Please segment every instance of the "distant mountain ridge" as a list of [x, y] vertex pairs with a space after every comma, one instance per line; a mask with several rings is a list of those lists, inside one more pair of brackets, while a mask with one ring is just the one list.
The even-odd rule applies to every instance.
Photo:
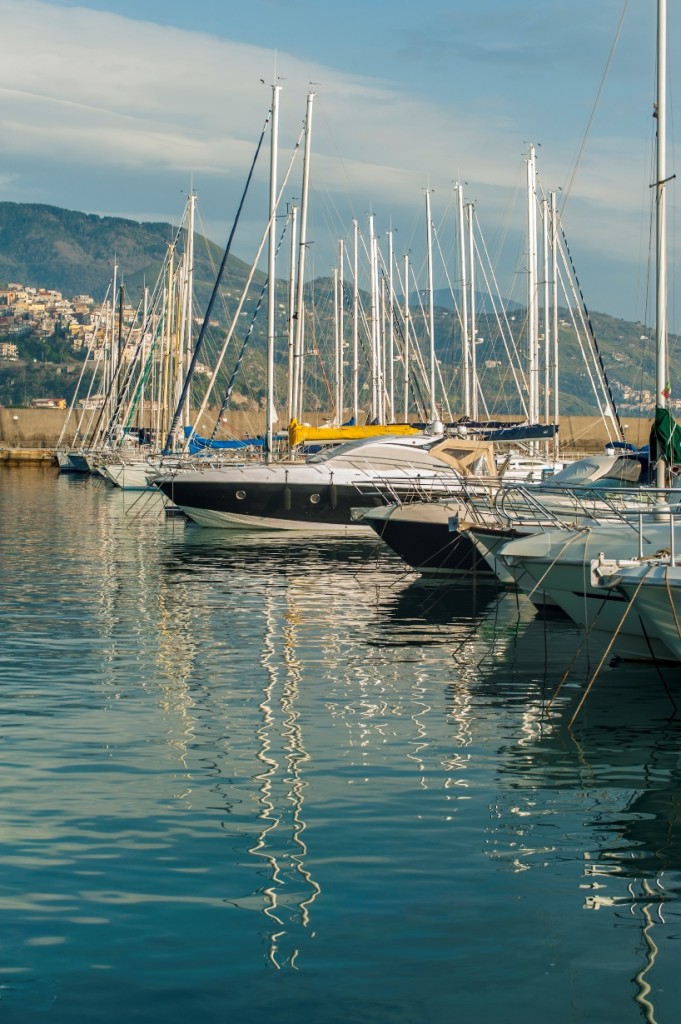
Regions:
[[[433, 302], [435, 306], [452, 311], [456, 308], [451, 289], [437, 288], [433, 290]], [[499, 301], [495, 304], [488, 295], [476, 291], [475, 296], [477, 312], [484, 314], [494, 314], [499, 308]], [[409, 298], [410, 306], [427, 305], [428, 301], [428, 294], [425, 290], [411, 292]], [[501, 299], [501, 305], [507, 314], [515, 314], [523, 312], [525, 307], [520, 303], [506, 299]]]
[[[83, 213], [40, 204], [0, 202], [0, 281], [21, 283], [26, 286], [55, 289], [68, 297], [78, 294], [89, 294], [98, 300], [103, 299], [112, 277], [114, 261], [132, 299], [136, 301], [144, 284], [153, 286], [177, 227], [163, 222], [138, 222], [122, 218]], [[222, 258], [224, 250], [209, 240], [197, 235], [195, 246], [195, 288], [200, 301], [207, 298], [214, 281], [214, 267]], [[236, 287], [245, 282], [248, 269], [245, 262], [230, 256], [228, 272]]]
[[[67, 210], [43, 204], [0, 202], [0, 284], [15, 282], [28, 286], [58, 290], [66, 297], [86, 293], [101, 301], [110, 283], [115, 259], [132, 305], [138, 304], [144, 283], [153, 287], [177, 227], [169, 223], [136, 221]], [[641, 325], [589, 311], [600, 353], [616, 401], [624, 416], [653, 407], [653, 332]], [[483, 383], [493, 405], [511, 390], [505, 352], [492, 304], [480, 294], [476, 298], [478, 321], [478, 365], [486, 375]], [[567, 316], [560, 326], [561, 410], [589, 416], [597, 411], [572, 323]], [[449, 289], [435, 291], [437, 355], [453, 382], [461, 362], [460, 328]], [[202, 316], [214, 285], [216, 268], [223, 258], [223, 248], [197, 234], [195, 241], [194, 278], [197, 316]], [[311, 338], [333, 338], [333, 279], [321, 278], [305, 284]], [[250, 266], [235, 256], [230, 256], [220, 297], [230, 319], [245, 285]], [[261, 314], [252, 333], [250, 382], [257, 394], [263, 389], [266, 327]], [[236, 337], [243, 338], [255, 313], [265, 274], [256, 272]], [[322, 408], [328, 403], [330, 393], [324, 369], [310, 358], [306, 365]], [[670, 336], [670, 379], [678, 381], [678, 339]], [[503, 303], [511, 319], [520, 320], [526, 312], [522, 304]], [[414, 317], [412, 328], [423, 341], [426, 334], [423, 318]], [[414, 310], [425, 303], [423, 290], [410, 296]], [[285, 300], [285, 282], [280, 279], [281, 309]], [[278, 357], [277, 372], [283, 374], [285, 357]], [[217, 306], [212, 318], [227, 322]], [[368, 309], [370, 298], [362, 291], [362, 301]]]

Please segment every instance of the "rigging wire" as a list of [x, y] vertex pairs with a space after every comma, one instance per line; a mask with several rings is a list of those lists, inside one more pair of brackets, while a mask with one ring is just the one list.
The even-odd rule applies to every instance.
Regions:
[[[214, 441], [223, 415], [231, 397], [242, 361], [253, 332], [258, 315], [268, 288], [269, 279], [265, 278], [247, 331], [245, 335], [227, 388], [219, 410], [208, 442]], [[278, 254], [286, 235], [290, 220], [290, 212], [284, 224], [275, 253], [275, 259]]]
[[267, 114], [242, 194], [213, 289], [185, 379], [181, 395], [177, 405], [164, 447], [164, 454], [169, 454], [177, 428], [181, 411], [185, 404], [191, 381], [203, 345], [203, 341], [210, 319], [210, 315], [217, 296], [221, 280], [231, 251], [231, 247], [265, 136], [272, 114], [271, 108]]
[[567, 182], [562, 191], [560, 208], [559, 213], [562, 215], [573, 186], [600, 101], [610, 70], [618, 44], [630, 0], [624, 0], [624, 4], [615, 35], [592, 109], [575, 162]]

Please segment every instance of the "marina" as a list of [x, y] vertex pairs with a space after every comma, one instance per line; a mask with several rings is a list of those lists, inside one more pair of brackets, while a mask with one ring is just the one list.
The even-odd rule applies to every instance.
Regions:
[[484, 1021], [674, 1020], [680, 992], [676, 964], [680, 888], [678, 666], [608, 660], [570, 726], [604, 650], [567, 619], [543, 617], [522, 594], [475, 578], [428, 584], [375, 537], [309, 537], [202, 529], [92, 477], [76, 479], [47, 466], [6, 467], [0, 475], [2, 594], [0, 657], [4, 751], [0, 1005], [3, 1021], [109, 1022], [135, 1016], [172, 1023], [198, 1011], [205, 1022], [291, 1020], [304, 1014], [327, 1022], [476, 1019]]
[[[60, 57], [59, 76], [12, 69], [5, 104], [32, 103], [6, 119], [9, 154], [22, 152], [13, 133], [49, 98], [62, 146], [54, 178], [80, 133], [67, 119], [105, 115], [81, 156], [98, 194], [83, 190], [82, 209], [118, 209], [114, 193], [102, 201], [105, 165], [125, 187], [125, 218], [34, 203], [0, 202], [0, 712], [4, 773], [0, 796], [0, 1024], [232, 1023], [493, 1024], [671, 1024], [681, 1000], [677, 955], [681, 926], [681, 443], [673, 272], [673, 125], [668, 126], [667, 0], [635, 13], [588, 12], [588, 44], [564, 31], [564, 11], [546, 9], [533, 27], [521, 10], [432, 12], [427, 33], [398, 2], [387, 35], [412, 94], [380, 71], [382, 46], [368, 67], [355, 28], [341, 60], [304, 67], [253, 41], [226, 50], [240, 13], [218, 35], [201, 14], [107, 11], [32, 0], [31, 50]], [[569, 162], [608, 25], [615, 34], [577, 156]], [[179, 213], [141, 216], [168, 190], [192, 166]], [[165, 91], [154, 99], [153, 78], [181, 80], [192, 128]], [[528, 139], [515, 180], [501, 154], [504, 135]], [[592, 281], [604, 294], [615, 281], [617, 316], [591, 312]], [[449, 82], [446, 109], [427, 100], [430, 64]], [[555, 40], [560, 29], [561, 59], [540, 59], [539, 36]], [[341, 21], [370, 27], [372, 11], [351, 5]], [[18, 196], [27, 183], [8, 163], [3, 188]], [[648, 104], [646, 145], [619, 118], [641, 119]], [[510, 98], [526, 66], [531, 102]], [[553, 103], [545, 141], [537, 113], [546, 95]], [[69, 38], [102, 69], [66, 57]], [[219, 218], [203, 183], [221, 181]], [[605, 86], [612, 67], [616, 75], [616, 113]], [[571, 82], [569, 105], [559, 100], [558, 80]], [[341, 70], [354, 49], [361, 75]], [[213, 77], [219, 120], [204, 90]], [[450, 76], [468, 62], [465, 90]], [[92, 104], [81, 103], [83, 79], [91, 83]], [[114, 68], [109, 98], [99, 85]], [[65, 90], [72, 62], [79, 80]]]

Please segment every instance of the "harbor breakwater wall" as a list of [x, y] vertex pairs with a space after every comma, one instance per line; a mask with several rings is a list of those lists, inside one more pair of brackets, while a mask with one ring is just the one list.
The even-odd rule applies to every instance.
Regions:
[[[0, 449], [43, 449], [50, 450], [56, 447], [68, 414], [67, 410], [47, 408], [39, 409], [19, 407], [14, 408], [0, 407]], [[600, 450], [607, 441], [607, 435], [600, 417], [572, 416], [562, 416], [560, 427], [561, 447], [581, 451]], [[229, 415], [228, 422], [230, 431], [239, 436], [251, 433], [255, 434], [264, 432], [264, 416], [246, 412], [235, 412]], [[626, 439], [638, 447], [647, 443], [651, 424], [651, 418], [630, 417], [624, 420]], [[326, 418], [319, 414], [310, 414], [303, 419], [312, 426], [321, 426]], [[213, 420], [209, 411], [205, 416], [205, 423], [199, 424], [198, 431], [211, 431]]]

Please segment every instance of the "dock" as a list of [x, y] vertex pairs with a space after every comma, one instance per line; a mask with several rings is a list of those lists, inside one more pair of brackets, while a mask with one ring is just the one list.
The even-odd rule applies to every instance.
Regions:
[[21, 465], [34, 463], [38, 464], [57, 465], [56, 455], [54, 449], [46, 448], [18, 448], [0, 447], [0, 465]]

